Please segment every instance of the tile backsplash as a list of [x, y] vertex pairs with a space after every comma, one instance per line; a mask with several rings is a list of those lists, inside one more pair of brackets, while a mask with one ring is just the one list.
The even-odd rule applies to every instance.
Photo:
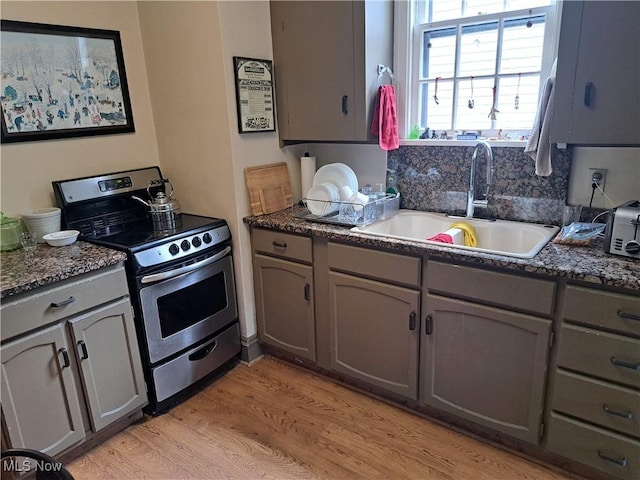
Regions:
[[[524, 148], [510, 147], [493, 147], [494, 173], [487, 214], [500, 219], [550, 224], [560, 224], [564, 205], [567, 198], [571, 161], [571, 150], [553, 150], [552, 159], [553, 172], [548, 178], [535, 175], [534, 161], [523, 152]], [[401, 208], [452, 213], [461, 213], [465, 211], [473, 146], [402, 146], [388, 154], [387, 167], [396, 171], [396, 182], [401, 195]], [[476, 187], [476, 198], [480, 198], [486, 190], [486, 164], [483, 153], [479, 151]], [[486, 213], [477, 208], [478, 213]]]

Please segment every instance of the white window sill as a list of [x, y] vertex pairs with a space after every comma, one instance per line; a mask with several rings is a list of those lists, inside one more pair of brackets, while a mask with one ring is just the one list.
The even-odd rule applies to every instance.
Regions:
[[[399, 143], [402, 146], [475, 146], [480, 140], [484, 140], [486, 139], [470, 140], [461, 140], [421, 139], [414, 140], [406, 139], [401, 139]], [[495, 140], [491, 139], [487, 141], [493, 147], [519, 147], [523, 148], [527, 145], [527, 140]]]

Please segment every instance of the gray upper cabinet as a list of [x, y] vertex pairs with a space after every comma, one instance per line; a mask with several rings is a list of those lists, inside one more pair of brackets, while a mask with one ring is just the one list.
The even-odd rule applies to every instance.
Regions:
[[147, 399], [140, 357], [129, 300], [126, 298], [74, 319], [70, 323], [79, 363], [93, 430], [98, 431], [128, 413], [145, 405]]
[[276, 95], [276, 107], [280, 140], [284, 142], [309, 141], [371, 141], [369, 130], [373, 105], [378, 86], [377, 64], [392, 66], [393, 3], [386, 1], [274, 1], [270, 3]]
[[570, 1], [563, 4], [555, 93], [555, 101], [551, 132], [551, 142], [592, 145], [640, 145], [640, 28], [640, 1]]
[[63, 325], [57, 325], [2, 346], [1, 354], [2, 362], [2, 408], [10, 442], [12, 447], [35, 449], [52, 456], [75, 444], [85, 437], [85, 431], [83, 426], [78, 393], [72, 369], [73, 356], [66, 339]]

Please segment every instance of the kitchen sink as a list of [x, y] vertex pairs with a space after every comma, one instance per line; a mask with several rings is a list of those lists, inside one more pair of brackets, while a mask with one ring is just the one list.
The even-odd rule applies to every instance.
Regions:
[[[408, 210], [400, 210], [398, 214], [388, 219], [380, 221], [365, 227], [353, 227], [352, 231], [370, 235], [406, 240], [454, 248], [520, 258], [532, 258], [554, 237], [559, 230], [557, 226], [544, 225], [521, 222], [500, 220], [491, 221], [451, 217], [438, 213]], [[448, 230], [453, 223], [466, 222], [475, 228], [477, 239], [477, 246], [473, 247], [461, 245], [454, 245], [427, 240], [429, 238]]]

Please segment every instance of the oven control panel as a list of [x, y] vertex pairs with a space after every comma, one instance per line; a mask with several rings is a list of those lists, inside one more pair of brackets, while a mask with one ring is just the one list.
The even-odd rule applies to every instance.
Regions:
[[147, 267], [161, 264], [173, 260], [182, 258], [208, 249], [226, 241], [232, 237], [228, 225], [218, 227], [210, 229], [202, 232], [177, 239], [166, 243], [134, 254], [135, 259], [141, 267]]

